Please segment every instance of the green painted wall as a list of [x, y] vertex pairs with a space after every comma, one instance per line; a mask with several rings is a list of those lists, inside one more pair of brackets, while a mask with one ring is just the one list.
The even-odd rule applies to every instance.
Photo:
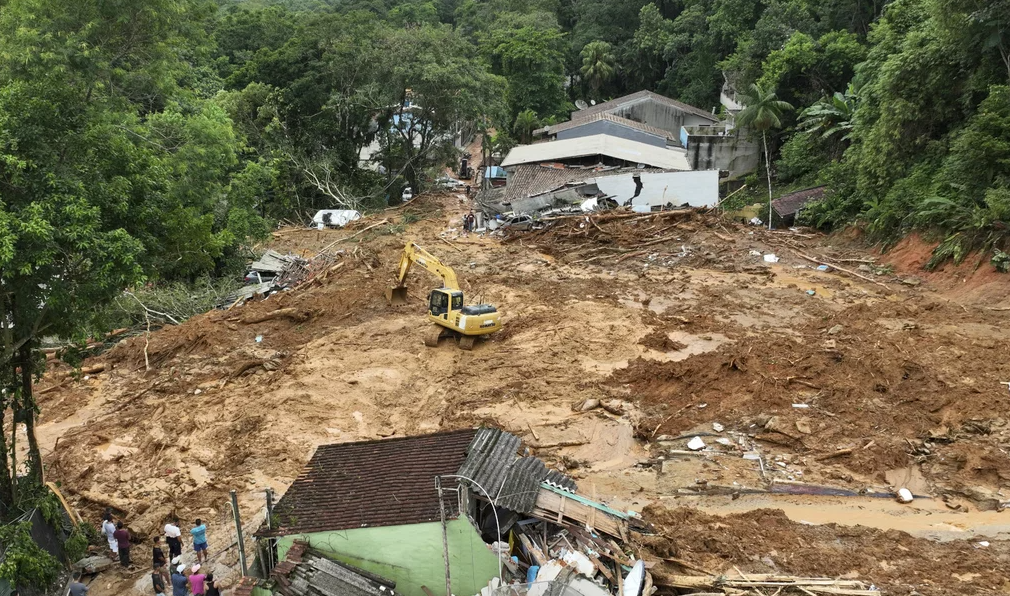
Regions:
[[[387, 578], [396, 582], [396, 592], [405, 596], [425, 596], [420, 586], [425, 585], [436, 595], [444, 594], [445, 582], [441, 524], [437, 522], [401, 526], [361, 528], [350, 530], [284, 536], [278, 542], [278, 555], [282, 561], [294, 540], [305, 540], [314, 548], [336, 559]], [[498, 560], [466, 517], [448, 521], [448, 537], [452, 591], [457, 596], [473, 596], [498, 574]]]

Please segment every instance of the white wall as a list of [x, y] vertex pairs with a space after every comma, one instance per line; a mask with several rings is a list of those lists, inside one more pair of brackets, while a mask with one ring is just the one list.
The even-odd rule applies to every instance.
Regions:
[[[716, 169], [705, 171], [694, 171], [655, 173], [643, 173], [641, 177], [643, 185], [640, 195], [632, 201], [632, 205], [641, 205], [660, 206], [671, 202], [675, 207], [687, 203], [694, 207], [715, 206], [718, 202], [718, 189], [719, 173]], [[629, 174], [596, 178], [595, 182], [603, 193], [614, 196], [621, 206], [635, 194], [635, 184], [632, 178], [633, 174]]]

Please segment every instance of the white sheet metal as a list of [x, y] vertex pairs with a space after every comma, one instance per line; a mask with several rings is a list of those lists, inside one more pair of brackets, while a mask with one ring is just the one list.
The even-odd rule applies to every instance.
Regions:
[[342, 227], [351, 221], [360, 219], [361, 215], [357, 210], [336, 210], [330, 209], [328, 210], [321, 210], [317, 212], [313, 218], [313, 223], [331, 226]]
[[[686, 203], [694, 207], [706, 207], [715, 206], [718, 202], [718, 188], [719, 174], [717, 170], [650, 173], [641, 174], [642, 189], [639, 195], [632, 200], [631, 206], [660, 206], [668, 204], [678, 206]], [[596, 178], [595, 182], [603, 193], [612, 196], [621, 205], [634, 196], [636, 188], [632, 173], [629, 174]]]

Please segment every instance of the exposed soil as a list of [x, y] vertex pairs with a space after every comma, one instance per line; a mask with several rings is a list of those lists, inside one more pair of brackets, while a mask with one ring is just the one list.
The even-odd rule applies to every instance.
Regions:
[[[894, 594], [982, 594], [1000, 590], [1010, 568], [1006, 523], [996, 514], [1010, 481], [1008, 397], [1010, 347], [1003, 339], [1007, 313], [992, 309], [992, 295], [957, 292], [940, 272], [926, 275], [895, 265], [893, 274], [876, 266], [905, 253], [876, 254], [851, 239], [740, 226], [696, 210], [639, 217], [569, 217], [544, 230], [502, 238], [458, 235], [458, 219], [470, 207], [460, 194], [427, 196], [336, 230], [279, 230], [270, 247], [310, 257], [326, 247], [333, 260], [312, 282], [257, 302], [201, 315], [179, 326], [125, 340], [85, 365], [106, 364], [106, 371], [74, 382], [58, 364], [42, 383], [41, 410], [39, 433], [50, 475], [90, 520], [112, 505], [142, 540], [154, 535], [171, 514], [208, 520], [217, 576], [234, 578], [234, 533], [227, 491], [236, 490], [247, 529], [262, 523], [266, 487], [282, 494], [318, 445], [489, 424], [520, 434], [539, 457], [575, 476], [583, 490], [614, 506], [643, 512], [661, 534], [641, 539], [651, 552], [684, 558], [714, 572], [782, 572], [834, 576], [853, 574]], [[410, 275], [410, 305], [391, 309], [383, 298], [404, 244], [412, 238], [455, 268], [470, 302], [492, 302], [503, 314], [504, 329], [466, 353], [445, 340], [437, 349], [425, 348], [424, 298], [436, 282], [422, 270]], [[146, 592], [146, 574], [116, 571], [101, 577], [92, 594], [126, 594], [133, 583]], [[907, 507], [883, 497], [904, 485], [918, 497]], [[572, 408], [591, 399], [621, 405], [582, 412]], [[709, 450], [687, 456], [687, 439], [702, 436]], [[839, 511], [838, 520], [803, 517], [819, 511]], [[804, 256], [838, 265], [824, 272]], [[856, 509], [877, 515], [848, 517]]]

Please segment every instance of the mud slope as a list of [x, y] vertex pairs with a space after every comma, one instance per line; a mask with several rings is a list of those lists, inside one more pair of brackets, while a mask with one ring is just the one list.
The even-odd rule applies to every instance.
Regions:
[[[917, 493], [965, 522], [933, 537], [932, 509], [902, 508], [903, 531], [952, 541], [949, 547], [888, 532], [887, 513], [875, 526], [916, 565], [917, 579], [904, 577], [861, 556], [852, 564], [865, 580], [892, 588], [956, 586], [960, 593], [982, 593], [996, 582], [991, 572], [956, 580], [963, 570], [928, 564], [937, 557], [968, 556], [976, 530], [993, 538], [984, 566], [1006, 572], [1002, 525], [976, 516], [998, 507], [1010, 473], [1006, 458], [1008, 349], [1002, 338], [1003, 312], [953, 302], [928, 287], [854, 269], [874, 255], [820, 236], [737, 227], [704, 213], [560, 220], [547, 230], [504, 238], [462, 237], [453, 231], [465, 207], [454, 195], [436, 196], [357, 222], [349, 231], [280, 230], [271, 246], [309, 257], [330, 246], [326, 274], [298, 288], [228, 310], [209, 312], [176, 327], [125, 340], [87, 365], [106, 364], [105, 372], [75, 382], [58, 366], [42, 382], [40, 436], [51, 478], [59, 480], [73, 502], [94, 519], [106, 505], [118, 509], [141, 539], [153, 535], [171, 513], [210, 520], [212, 541], [222, 548], [234, 541], [226, 495], [236, 489], [247, 527], [261, 522], [265, 487], [283, 492], [317, 445], [491, 423], [523, 436], [535, 453], [577, 478], [584, 489], [617, 506], [641, 511], [650, 505], [691, 505], [719, 515], [760, 496], [752, 507], [786, 507], [785, 487], [831, 487], [882, 511], [889, 500], [864, 497], [913, 482]], [[393, 310], [382, 297], [406, 240], [414, 239], [455, 267], [470, 298], [498, 305], [505, 329], [467, 353], [448, 344], [425, 349], [424, 297], [437, 280], [420, 270], [410, 276], [410, 305]], [[699, 536], [698, 559], [719, 572], [741, 562], [742, 553], [722, 557], [719, 548], [738, 529], [767, 519], [798, 536], [773, 547], [796, 572], [815, 572], [818, 558], [800, 566], [811, 540], [831, 540], [856, 553], [874, 533], [840, 526], [818, 526], [815, 532], [774, 513], [747, 513], [722, 524], [699, 513], [690, 520]], [[139, 574], [104, 577], [97, 593], [121, 593]], [[683, 455], [687, 439], [699, 433], [716, 455]], [[827, 259], [859, 275], [820, 270], [807, 258]], [[219, 557], [219, 574], [235, 561], [234, 548]], [[609, 407], [575, 411], [588, 400], [608, 401]]]

